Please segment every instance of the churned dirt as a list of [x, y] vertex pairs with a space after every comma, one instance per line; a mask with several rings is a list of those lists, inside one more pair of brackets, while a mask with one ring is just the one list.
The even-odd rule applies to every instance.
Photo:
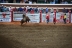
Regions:
[[31, 23], [23, 24], [21, 27], [20, 22], [13, 22], [9, 23], [5, 22], [7, 23], [0, 23], [0, 48], [72, 48], [72, 24], [66, 23], [68, 24], [58, 23], [54, 25], [53, 23], [45, 24], [47, 23]]

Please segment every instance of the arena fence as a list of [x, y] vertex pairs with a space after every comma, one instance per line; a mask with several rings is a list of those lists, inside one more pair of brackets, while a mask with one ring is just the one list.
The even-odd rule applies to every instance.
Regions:
[[[50, 16], [49, 21], [50, 22], [52, 23], [53, 21], [54, 16], [56, 19], [56, 23], [62, 23], [63, 21], [63, 17], [64, 13], [60, 12], [56, 13], [57, 12], [51, 13], [49, 12], [48, 14], [44, 13], [40, 13], [42, 12], [38, 13], [26, 13], [26, 15], [32, 20], [29, 22], [35, 23], [46, 22], [46, 16], [49, 15]], [[10, 22], [17, 21], [21, 21], [22, 17], [22, 16], [24, 12], [16, 12], [10, 11], [12, 12], [0, 12], [0, 22]], [[66, 13], [67, 17], [67, 23], [72, 23], [72, 16], [71, 12], [67, 12], [69, 13]]]

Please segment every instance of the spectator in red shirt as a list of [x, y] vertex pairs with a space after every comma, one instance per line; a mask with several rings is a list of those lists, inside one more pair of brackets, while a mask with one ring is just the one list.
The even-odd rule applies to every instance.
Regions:
[[13, 7], [13, 11], [17, 11], [17, 10], [16, 6], [14, 9]]

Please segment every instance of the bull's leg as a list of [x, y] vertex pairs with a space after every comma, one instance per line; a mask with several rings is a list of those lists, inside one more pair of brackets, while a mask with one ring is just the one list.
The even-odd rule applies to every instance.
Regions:
[[24, 23], [23, 18], [21, 21], [21, 25]]
[[26, 22], [27, 24], [27, 20], [26, 18]]

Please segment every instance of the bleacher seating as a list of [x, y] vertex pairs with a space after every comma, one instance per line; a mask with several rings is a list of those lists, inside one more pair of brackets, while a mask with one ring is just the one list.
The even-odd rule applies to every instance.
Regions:
[[7, 7], [8, 9], [11, 5], [13, 9], [14, 8], [16, 7], [18, 9], [20, 7], [24, 8], [24, 6], [27, 7], [27, 6], [31, 7], [32, 5], [32, 8], [36, 8], [38, 5], [38, 8], [43, 8], [45, 10], [47, 6], [49, 10], [49, 11], [53, 8], [54, 9], [58, 9], [60, 13], [61, 11], [62, 13], [63, 8], [67, 9], [71, 9], [72, 8], [72, 4], [29, 4], [17, 3], [12, 3], [14, 4], [10, 3], [1, 3], [0, 5], [8, 6]]

